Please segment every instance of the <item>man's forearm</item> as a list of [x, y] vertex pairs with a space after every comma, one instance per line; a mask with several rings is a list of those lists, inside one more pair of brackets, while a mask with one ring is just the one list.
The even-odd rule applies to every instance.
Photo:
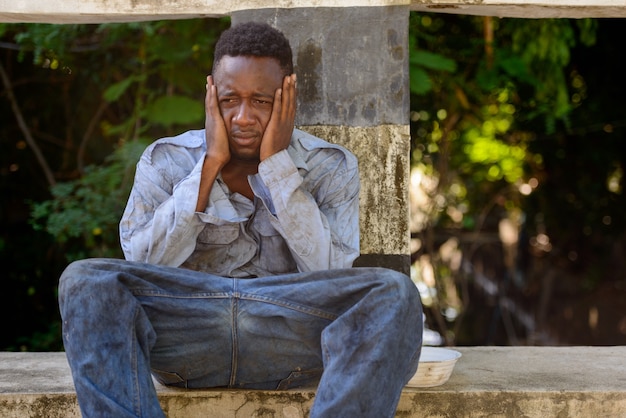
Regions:
[[162, 168], [167, 167], [165, 163], [156, 164], [152, 158], [143, 157], [137, 168], [135, 181], [128, 203], [120, 224], [120, 238], [125, 257], [130, 260], [174, 266], [180, 265], [191, 253], [195, 247], [196, 237], [204, 226], [195, 211], [200, 180], [201, 164], [196, 164], [188, 175], [172, 188], [169, 184], [168, 176], [163, 176]]
[[221, 167], [213, 162], [207, 157], [205, 157], [202, 169], [196, 208], [196, 212], [204, 212], [208, 204], [212, 187], [220, 171]]

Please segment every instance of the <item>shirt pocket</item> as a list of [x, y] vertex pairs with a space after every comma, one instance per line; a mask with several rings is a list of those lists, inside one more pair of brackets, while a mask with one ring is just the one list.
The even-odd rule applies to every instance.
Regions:
[[273, 226], [270, 221], [268, 211], [258, 211], [252, 223], [252, 227], [256, 232], [260, 243], [258, 257], [258, 262], [262, 268], [275, 274], [280, 274], [293, 272], [297, 271], [297, 266], [285, 239]]
[[271, 223], [270, 218], [271, 215], [265, 210], [258, 210], [252, 222], [252, 225], [255, 231], [256, 231], [263, 237], [267, 237], [278, 236], [280, 235]]
[[198, 237], [197, 241], [202, 244], [209, 245], [227, 245], [233, 243], [239, 236], [240, 232], [240, 228], [239, 224], [227, 224], [223, 225], [207, 224]]

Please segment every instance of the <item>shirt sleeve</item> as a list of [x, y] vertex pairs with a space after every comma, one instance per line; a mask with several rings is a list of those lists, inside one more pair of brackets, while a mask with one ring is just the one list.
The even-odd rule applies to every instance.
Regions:
[[285, 240], [297, 264], [299, 271], [310, 271], [351, 267], [353, 262], [359, 254], [359, 183], [358, 168], [355, 157], [334, 149], [328, 151], [330, 155], [325, 164], [323, 175], [316, 174], [315, 191], [311, 191], [303, 186], [303, 179], [286, 149], [261, 162], [258, 174], [250, 177], [250, 183], [256, 196], [261, 199], [271, 215], [270, 221]]
[[202, 231], [204, 225], [195, 212], [200, 179], [201, 161], [198, 162], [189, 175], [173, 186], [167, 175], [167, 169], [163, 167], [157, 168], [144, 153], [137, 166], [134, 184], [129, 197], [128, 202], [120, 223], [120, 241], [126, 259], [130, 260], [178, 267], [189, 257], [195, 248], [197, 235]]
[[164, 146], [159, 152], [149, 149], [142, 156], [137, 166], [134, 183], [120, 225], [120, 238], [122, 249], [127, 260], [178, 267], [185, 262], [195, 250], [198, 236], [209, 222], [218, 225], [239, 221], [236, 213], [222, 189], [214, 185], [209, 199], [210, 203], [205, 212], [195, 212], [202, 169], [205, 154], [203, 152], [197, 162], [191, 162], [188, 154]]

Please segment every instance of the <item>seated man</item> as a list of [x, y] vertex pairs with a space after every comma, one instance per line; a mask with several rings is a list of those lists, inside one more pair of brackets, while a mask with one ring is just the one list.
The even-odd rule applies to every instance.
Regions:
[[59, 288], [64, 342], [83, 417], [163, 417], [151, 375], [163, 384], [186, 388], [231, 388], [282, 389], [318, 384], [310, 417], [393, 417], [404, 385], [416, 370], [422, 339], [421, 305], [416, 288], [406, 275], [382, 268], [351, 268], [359, 252], [358, 192], [359, 182], [356, 158], [347, 150], [295, 129], [296, 85], [290, 45], [282, 33], [265, 24], [246, 23], [225, 31], [216, 45], [212, 75], [207, 77], [205, 129], [158, 140], [147, 148], [138, 163], [135, 180], [120, 226], [121, 241], [126, 260], [94, 259], [71, 263], [62, 275]]

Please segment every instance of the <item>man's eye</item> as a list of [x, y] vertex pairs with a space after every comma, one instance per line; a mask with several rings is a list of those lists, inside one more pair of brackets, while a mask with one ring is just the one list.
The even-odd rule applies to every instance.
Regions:
[[261, 105], [271, 105], [272, 103], [271, 101], [267, 100], [257, 99], [256, 102]]

